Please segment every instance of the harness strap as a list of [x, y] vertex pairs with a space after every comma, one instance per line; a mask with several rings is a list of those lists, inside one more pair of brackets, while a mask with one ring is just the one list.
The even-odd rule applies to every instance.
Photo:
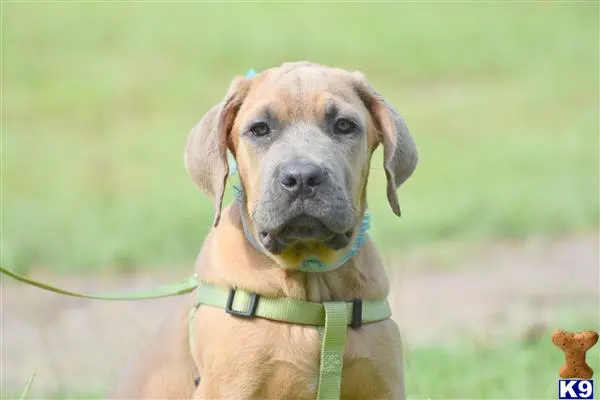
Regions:
[[[227, 289], [214, 285], [200, 282], [198, 285], [197, 292], [198, 305], [202, 304], [224, 309], [230, 314], [243, 317], [250, 317], [254, 316], [267, 319], [295, 324], [319, 326], [326, 326], [326, 311], [324, 303], [319, 303], [299, 300], [287, 297], [266, 297], [239, 289]], [[360, 320], [358, 325], [371, 323], [389, 319], [391, 315], [391, 309], [387, 298], [378, 300], [367, 300], [351, 302], [342, 302], [347, 311], [345, 315], [347, 325], [352, 324], [356, 304], [362, 303]], [[231, 303], [228, 308], [228, 299]]]
[[319, 382], [317, 400], [327, 400], [340, 399], [341, 382], [343, 366], [343, 359], [345, 342], [347, 330], [346, 322], [348, 317], [348, 310], [345, 302], [326, 302], [324, 305], [326, 316], [325, 327], [322, 340]]
[[200, 305], [205, 305], [224, 309], [228, 313], [236, 317], [247, 318], [257, 317], [277, 321], [303, 325], [316, 326], [321, 338], [321, 354], [319, 374], [318, 400], [335, 400], [340, 398], [341, 382], [343, 366], [343, 357], [348, 325], [356, 329], [363, 324], [372, 323], [385, 320], [391, 318], [391, 310], [387, 299], [373, 300], [355, 300], [351, 302], [329, 302], [319, 303], [294, 299], [287, 297], [264, 297], [257, 294], [240, 289], [227, 289], [211, 284], [199, 282], [197, 290], [198, 302], [190, 312], [189, 319], [190, 345], [194, 354], [194, 313]]

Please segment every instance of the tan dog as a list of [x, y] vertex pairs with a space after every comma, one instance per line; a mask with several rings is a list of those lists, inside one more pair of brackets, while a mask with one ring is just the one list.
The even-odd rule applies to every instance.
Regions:
[[[252, 291], [264, 296], [284, 296], [317, 302], [383, 299], [388, 295], [388, 281], [377, 251], [369, 238], [357, 254], [339, 268], [326, 272], [303, 272], [299, 270], [301, 259], [316, 255], [330, 266], [341, 261], [353, 243], [366, 208], [366, 191], [371, 155], [379, 144], [383, 144], [388, 201], [395, 214], [401, 215], [395, 190], [412, 174], [417, 162], [415, 146], [402, 119], [368, 84], [364, 75], [299, 61], [270, 69], [250, 79], [239, 77], [233, 81], [223, 101], [212, 108], [190, 133], [185, 154], [185, 164], [194, 181], [216, 201], [215, 226], [208, 235], [196, 263], [198, 278], [205, 282]], [[162, 327], [158, 334], [122, 378], [113, 393], [114, 398], [288, 399], [316, 399], [319, 372], [320, 338], [315, 327], [283, 323], [259, 318], [247, 319], [232, 316], [218, 308], [199, 306], [193, 323], [194, 347], [189, 346], [187, 315], [195, 302], [191, 295]], [[401, 341], [397, 326], [391, 319], [349, 330], [345, 347], [341, 394], [344, 399], [403, 399], [405, 395]], [[220, 211], [228, 173], [227, 149], [235, 155], [243, 191], [243, 199]], [[194, 385], [195, 377], [202, 377], [199, 386]]]

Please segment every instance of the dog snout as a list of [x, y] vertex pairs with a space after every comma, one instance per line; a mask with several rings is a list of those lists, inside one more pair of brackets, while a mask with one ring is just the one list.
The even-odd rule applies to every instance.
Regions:
[[304, 198], [312, 196], [319, 190], [317, 189], [326, 182], [328, 175], [325, 169], [314, 163], [306, 161], [293, 161], [288, 163], [282, 168], [280, 176], [280, 184], [288, 193], [294, 197], [302, 197]]

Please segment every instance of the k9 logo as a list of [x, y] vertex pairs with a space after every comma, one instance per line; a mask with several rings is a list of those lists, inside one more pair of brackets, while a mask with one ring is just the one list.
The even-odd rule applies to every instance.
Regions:
[[566, 399], [570, 400], [589, 399], [593, 399], [593, 380], [566, 379], [562, 379], [558, 381], [558, 399], [561, 400]]

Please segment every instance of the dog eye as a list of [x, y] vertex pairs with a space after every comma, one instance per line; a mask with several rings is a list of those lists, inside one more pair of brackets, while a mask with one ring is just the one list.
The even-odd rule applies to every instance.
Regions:
[[256, 136], [264, 136], [269, 134], [271, 130], [267, 124], [263, 122], [259, 122], [251, 126], [250, 131]]
[[334, 127], [336, 133], [343, 134], [347, 134], [351, 133], [355, 130], [356, 126], [355, 124], [347, 119], [341, 118], [336, 121]]

